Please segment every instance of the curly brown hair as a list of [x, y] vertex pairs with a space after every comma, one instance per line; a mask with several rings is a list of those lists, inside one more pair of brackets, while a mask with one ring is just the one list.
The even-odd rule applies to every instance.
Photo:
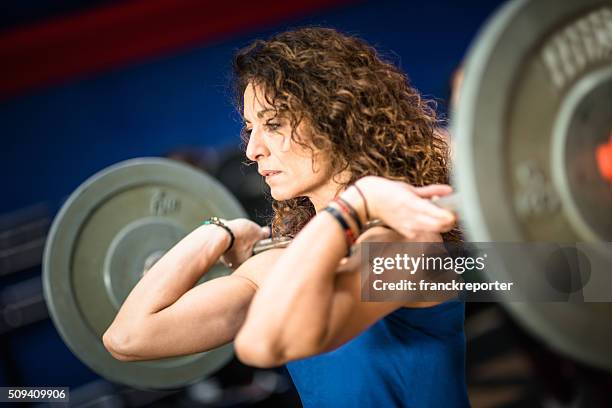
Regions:
[[[380, 57], [376, 50], [361, 39], [343, 34], [331, 28], [307, 27], [278, 34], [266, 41], [257, 40], [236, 54], [233, 65], [234, 71], [236, 105], [241, 114], [243, 109], [242, 98], [248, 84], [258, 85], [264, 90], [266, 102], [280, 115], [287, 117], [293, 130], [291, 137], [293, 141], [314, 151], [311, 146], [329, 153], [335, 176], [349, 168], [350, 180], [342, 183], [343, 188], [368, 174], [406, 182], [417, 187], [435, 183], [449, 183], [448, 144], [435, 130], [439, 123], [433, 102], [423, 98], [400, 69]], [[295, 236], [317, 212], [307, 196], [280, 201], [272, 200], [272, 236]], [[312, 129], [311, 145], [296, 137], [295, 130], [304, 119]], [[442, 235], [445, 241], [455, 241], [461, 238], [458, 228]], [[241, 138], [246, 145], [248, 137], [243, 130]]]

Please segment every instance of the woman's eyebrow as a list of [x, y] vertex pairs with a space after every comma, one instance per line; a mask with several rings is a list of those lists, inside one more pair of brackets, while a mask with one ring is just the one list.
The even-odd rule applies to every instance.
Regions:
[[[266, 113], [271, 111], [275, 111], [275, 109], [271, 108], [265, 108], [267, 109], [263, 109], [257, 112], [257, 117], [261, 119], [265, 114]], [[244, 122], [251, 123], [250, 120], [248, 120], [243, 114], [242, 118]]]
[[257, 117], [259, 118], [263, 118], [264, 114], [270, 111], [274, 111], [274, 109], [270, 108], [265, 108], [267, 109], [263, 109], [257, 112]]

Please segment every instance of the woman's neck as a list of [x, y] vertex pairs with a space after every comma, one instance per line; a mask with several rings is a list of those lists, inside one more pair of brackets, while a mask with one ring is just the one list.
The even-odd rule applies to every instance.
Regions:
[[[345, 186], [337, 182], [330, 178], [329, 182], [321, 186], [316, 190], [306, 195], [310, 200], [314, 207], [317, 214], [325, 208], [331, 200], [332, 200], [343, 191], [345, 190]], [[350, 175], [346, 174], [341, 179], [343, 180]], [[340, 180], [340, 177], [336, 178]]]

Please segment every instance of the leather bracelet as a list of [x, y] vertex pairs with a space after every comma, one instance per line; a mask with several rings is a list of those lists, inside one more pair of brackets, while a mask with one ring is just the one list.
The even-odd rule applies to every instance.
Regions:
[[234, 243], [235, 239], [235, 237], [229, 226], [226, 225], [219, 217], [213, 216], [203, 221], [202, 225], [208, 225], [213, 224], [221, 227], [225, 229], [230, 235], [230, 244], [228, 248], [223, 252], [223, 254], [227, 253], [232, 247]]
[[342, 215], [340, 211], [333, 207], [328, 206], [323, 209], [330, 213], [339, 223], [343, 229], [345, 234], [347, 246], [347, 257], [350, 256], [352, 246], [356, 239], [354, 235], [352, 230]]
[[361, 190], [357, 185], [358, 184], [354, 183], [352, 185], [357, 191], [361, 197], [364, 203], [365, 212], [366, 220], [366, 224], [369, 220], [370, 222], [370, 217], [368, 209], [367, 202], [365, 196]]
[[358, 215], [355, 209], [345, 200], [338, 196], [333, 201], [337, 203], [344, 211], [348, 213], [355, 222], [355, 225], [356, 223], [358, 229], [357, 234], [360, 235], [363, 230], [363, 227]]

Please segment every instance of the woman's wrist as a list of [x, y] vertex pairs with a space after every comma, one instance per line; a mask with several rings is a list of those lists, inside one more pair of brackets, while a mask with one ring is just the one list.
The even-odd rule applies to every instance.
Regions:
[[224, 254], [230, 250], [233, 246], [235, 240], [235, 236], [233, 231], [229, 226], [227, 220], [214, 216], [207, 219], [203, 222], [203, 225], [215, 225], [225, 230], [231, 240], [223, 253]]
[[198, 231], [204, 239], [211, 242], [214, 247], [214, 253], [219, 255], [219, 258], [229, 247], [232, 239], [229, 233], [222, 227], [218, 225], [210, 223], [212, 224], [201, 225], [198, 229]]
[[340, 196], [345, 201], [355, 210], [363, 229], [365, 229], [367, 222], [372, 219], [370, 200], [367, 197], [367, 191], [368, 187], [364, 185], [362, 178], [355, 183], [348, 187]]

